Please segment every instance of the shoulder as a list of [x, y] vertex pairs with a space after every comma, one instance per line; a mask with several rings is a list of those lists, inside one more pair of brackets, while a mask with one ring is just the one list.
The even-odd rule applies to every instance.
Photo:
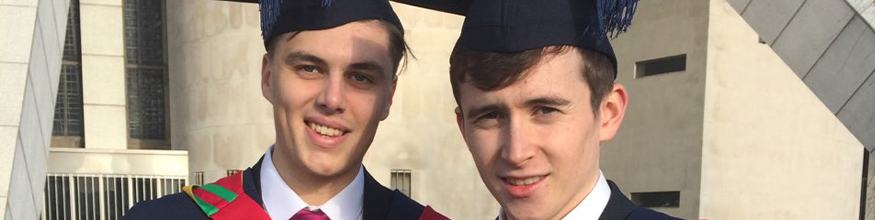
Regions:
[[642, 220], [676, 220], [681, 218], [673, 217], [663, 213], [659, 212], [646, 208], [638, 207], [632, 211], [626, 219], [633, 220], [641, 219]]
[[364, 209], [364, 214], [363, 219], [367, 220], [376, 219], [418, 219], [426, 209], [426, 207], [397, 190], [391, 190], [381, 185], [365, 170]]
[[613, 181], [607, 180], [609, 186], [611, 190], [611, 195], [607, 205], [604, 210], [600, 218], [601, 219], [619, 219], [636, 220], [640, 219], [645, 220], [673, 220], [677, 218], [643, 207], [637, 205], [630, 201]]
[[392, 191], [393, 197], [392, 209], [397, 212], [409, 212], [418, 216], [423, 211], [425, 207], [419, 203], [397, 190]]
[[176, 193], [159, 198], [161, 199], [140, 202], [135, 205], [124, 215], [123, 219], [128, 220], [155, 219], [187, 219], [208, 219], [208, 218], [189, 196], [183, 193]]

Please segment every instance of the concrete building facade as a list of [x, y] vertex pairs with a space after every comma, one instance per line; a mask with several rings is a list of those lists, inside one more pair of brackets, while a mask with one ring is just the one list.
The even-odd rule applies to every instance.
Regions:
[[[641, 2], [632, 29], [613, 41], [620, 61], [618, 81], [628, 87], [632, 98], [626, 121], [617, 138], [603, 146], [602, 169], [609, 178], [617, 181], [628, 196], [640, 203], [662, 199], [669, 201], [651, 207], [684, 218], [732, 219], [759, 216], [788, 219], [809, 216], [858, 217], [863, 146], [810, 90], [768, 45], [760, 43], [760, 38], [727, 0], [703, 1]], [[228, 169], [241, 169], [254, 163], [272, 142], [274, 135], [271, 112], [258, 87], [259, 60], [264, 51], [258, 36], [257, 6], [250, 4], [201, 1], [177, 4], [168, 15], [183, 23], [170, 25], [171, 55], [182, 61], [171, 65], [170, 70], [183, 73], [172, 76], [170, 92], [182, 94], [173, 101], [174, 128], [173, 147], [185, 147], [192, 152], [191, 172], [204, 172], [207, 180], [221, 177]], [[463, 18], [399, 4], [394, 5], [406, 29], [406, 35], [417, 57], [402, 75], [390, 118], [382, 123], [372, 148], [365, 159], [365, 166], [385, 185], [392, 183], [392, 170], [399, 169], [412, 170], [412, 197], [456, 218], [493, 218], [498, 208], [481, 183], [453, 120], [452, 110], [455, 106], [448, 83], [447, 60]], [[683, 57], [683, 69], [645, 77], [642, 65], [676, 57]], [[814, 214], [791, 207], [823, 207]], [[747, 201], [747, 211], [735, 209], [737, 201]], [[445, 195], [448, 190], [466, 197], [462, 198]]]
[[[686, 218], [729, 219], [854, 219], [859, 218], [862, 168], [863, 145], [821, 101], [768, 44], [761, 43], [761, 35], [754, 31], [726, 0], [703, 1], [641, 2], [632, 28], [614, 41], [621, 64], [618, 80], [629, 88], [631, 100], [626, 120], [615, 140], [602, 146], [602, 167], [607, 176], [614, 179], [633, 200], [655, 195], [660, 192], [674, 192], [675, 203], [655, 206], [657, 210]], [[640, 75], [646, 61], [685, 54], [686, 67], [679, 71], [647, 76]]]
[[0, 54], [0, 215], [5, 219], [38, 219], [43, 205], [42, 194], [51, 138], [53, 111], [59, 77], [66, 19], [67, 0], [27, 0], [23, 1], [0, 1], [0, 30], [4, 30], [0, 37], [0, 44], [3, 48]]
[[[872, 111], [868, 109], [873, 67], [868, 62], [874, 47], [865, 40], [872, 37], [873, 1], [672, 0], [640, 2], [632, 28], [612, 41], [619, 59], [618, 82], [626, 86], [631, 97], [626, 119], [615, 140], [602, 144], [601, 169], [636, 203], [683, 218], [732, 219], [854, 219], [873, 216], [860, 213], [864, 164]], [[259, 80], [264, 50], [260, 35], [258, 8], [256, 4], [219, 1], [161, 1], [160, 12], [138, 13], [128, 0], [58, 0], [0, 1], [0, 29], [11, 31], [0, 34], [5, 53], [0, 53], [0, 213], [6, 219], [117, 218], [136, 202], [178, 191], [179, 185], [211, 182], [255, 163], [273, 142], [275, 135], [271, 106], [261, 95]], [[402, 191], [454, 219], [493, 219], [499, 207], [483, 185], [454, 120], [455, 103], [448, 80], [448, 58], [460, 30], [463, 17], [392, 3], [404, 26], [406, 36], [415, 56], [401, 74], [389, 118], [383, 122], [363, 163], [379, 182]], [[65, 66], [80, 68], [81, 133], [58, 133], [58, 111], [66, 111], [69, 94]], [[133, 15], [160, 18], [161, 40], [144, 40], [129, 27]], [[80, 57], [69, 62], [65, 48], [68, 11], [76, 4]], [[836, 19], [817, 23], [806, 16], [818, 17], [818, 8], [837, 13]], [[160, 45], [161, 51], [142, 52], [132, 45]], [[831, 22], [844, 23], [843, 28], [805, 28], [807, 24], [826, 26]], [[143, 112], [162, 112], [160, 123], [152, 123], [155, 116]], [[138, 99], [151, 95], [164, 101]], [[805, 29], [818, 33], [801, 36]], [[772, 18], [781, 22], [756, 20]]]
[[[188, 159], [186, 151], [152, 150], [136, 150], [140, 148], [169, 148], [169, 144], [154, 140], [147, 140], [136, 135], [137, 127], [142, 120], [131, 119], [142, 116], [132, 107], [141, 100], [132, 97], [132, 92], [143, 92], [147, 89], [132, 90], [130, 86], [141, 86], [132, 80], [133, 72], [151, 68], [136, 62], [144, 59], [142, 50], [148, 48], [140, 27], [130, 25], [142, 20], [150, 14], [137, 14], [141, 7], [122, 0], [103, 1], [99, 0], [43, 0], [39, 1], [0, 1], [0, 29], [5, 30], [0, 36], [4, 48], [0, 62], [0, 78], [2, 94], [0, 99], [0, 156], [0, 215], [7, 219], [117, 219], [136, 202], [179, 191], [187, 182]], [[165, 77], [162, 69], [158, 76]]]

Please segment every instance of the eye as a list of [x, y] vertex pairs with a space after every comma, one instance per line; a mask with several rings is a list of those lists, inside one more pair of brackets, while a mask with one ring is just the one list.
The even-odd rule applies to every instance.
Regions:
[[554, 108], [544, 106], [540, 106], [535, 108], [534, 114], [539, 115], [545, 115], [557, 112], [558, 110]]
[[497, 119], [501, 116], [496, 112], [490, 112], [481, 116], [480, 119]]
[[295, 68], [299, 71], [307, 72], [309, 73], [313, 73], [318, 71], [318, 69], [316, 66], [308, 65], [302, 65]]
[[372, 84], [374, 83], [367, 75], [363, 74], [353, 74], [351, 77], [352, 80], [359, 83], [368, 83]]
[[480, 129], [490, 129], [498, 127], [501, 123], [502, 119], [505, 117], [501, 114], [502, 113], [497, 111], [493, 111], [491, 112], [485, 113], [476, 118], [473, 122], [474, 126]]

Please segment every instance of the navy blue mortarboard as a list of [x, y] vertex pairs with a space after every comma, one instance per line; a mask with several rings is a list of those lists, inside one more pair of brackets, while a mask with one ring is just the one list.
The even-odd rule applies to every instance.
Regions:
[[615, 67], [617, 63], [615, 54], [609, 41], [609, 37], [616, 37], [619, 33], [624, 32], [631, 23], [638, 0], [466, 0], [458, 1], [436, 0], [395, 0], [399, 2], [466, 16], [456, 47], [473, 51], [513, 53], [548, 46], [569, 45], [593, 50], [605, 54], [613, 63]]
[[273, 38], [282, 34], [295, 31], [318, 30], [331, 28], [355, 21], [371, 19], [381, 19], [404, 31], [400, 21], [387, 0], [259, 0], [263, 38], [266, 48]]

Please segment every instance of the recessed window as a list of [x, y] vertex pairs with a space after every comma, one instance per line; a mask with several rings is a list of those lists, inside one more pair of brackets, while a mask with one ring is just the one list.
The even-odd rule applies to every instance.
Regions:
[[675, 56], [667, 57], [644, 61], [636, 62], [636, 78], [637, 78], [672, 72], [685, 71], [686, 69], [686, 54], [683, 54]]
[[[129, 134], [131, 138], [145, 140], [165, 140], [167, 136], [166, 115], [166, 78], [166, 66], [164, 48], [164, 31], [163, 0], [151, 1], [123, 0], [126, 83], [126, 87]], [[156, 148], [149, 146], [140, 146], [141, 149], [150, 148]]]
[[53, 128], [53, 136], [66, 137], [66, 138], [53, 141], [53, 147], [63, 146], [72, 147], [83, 147], [84, 143], [82, 138], [84, 133], [83, 121], [82, 80], [81, 49], [79, 17], [79, 0], [71, 0], [68, 15], [59, 82], [54, 115]]
[[647, 192], [631, 193], [631, 198], [632, 202], [640, 206], [651, 208], [664, 207], [679, 207], [680, 195], [680, 191], [667, 191], [665, 192]]
[[204, 183], [204, 173], [203, 171], [199, 171], [194, 173], [194, 177], [193, 184], [196, 185], [203, 185]]
[[236, 174], [242, 171], [243, 170], [236, 169], [232, 169], [230, 170], [226, 170], [226, 176], [231, 176]]
[[407, 169], [392, 169], [391, 172], [391, 185], [392, 189], [396, 189], [409, 197], [411, 196], [411, 170]]

